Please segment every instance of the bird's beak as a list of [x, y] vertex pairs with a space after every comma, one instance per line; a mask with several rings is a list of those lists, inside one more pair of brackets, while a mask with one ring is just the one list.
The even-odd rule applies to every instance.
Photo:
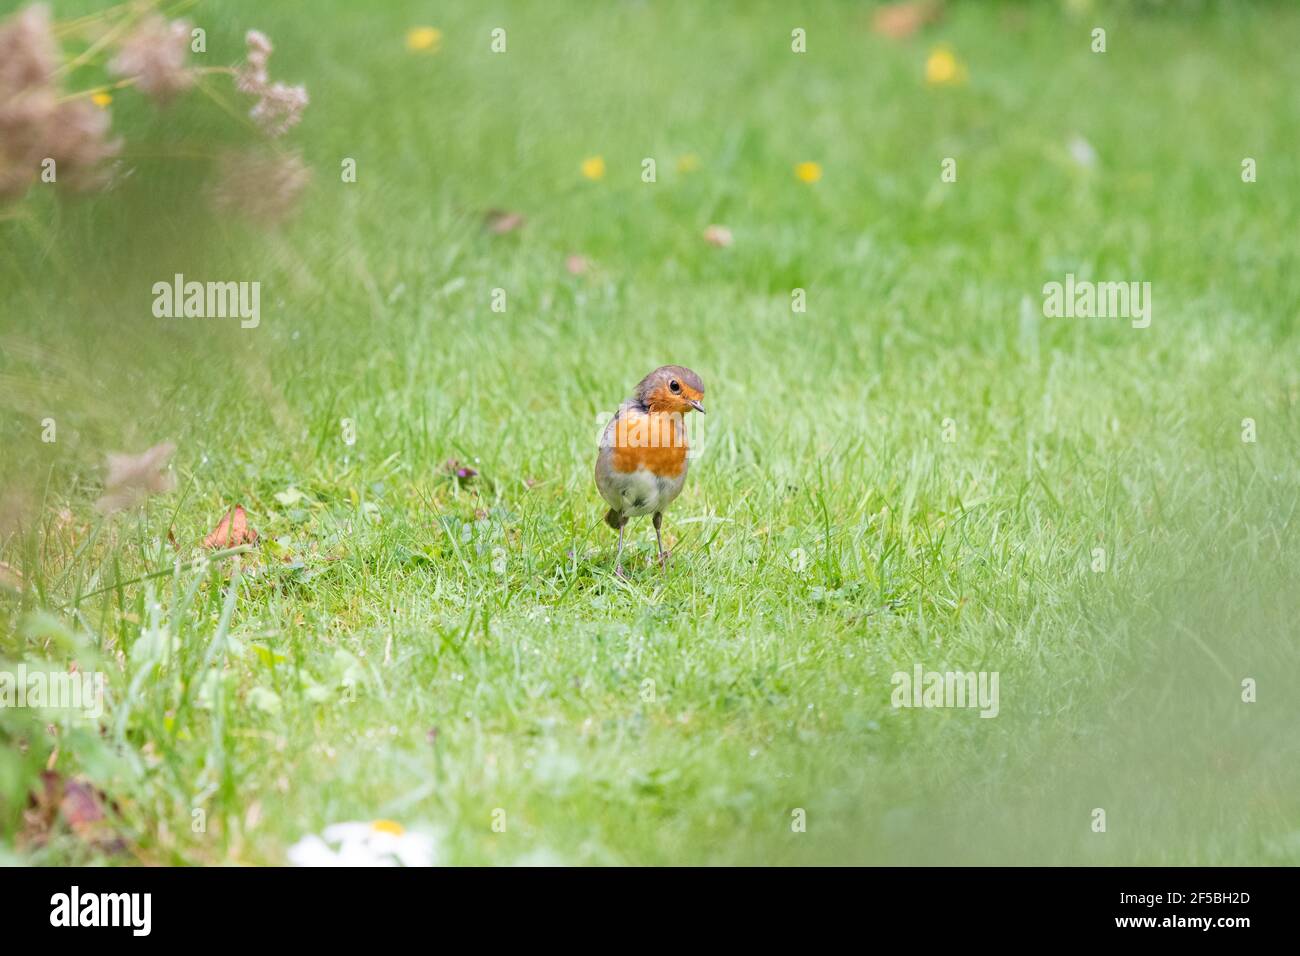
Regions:
[[702, 414], [706, 414], [705, 410], [702, 404], [699, 400], [689, 400], [689, 403], [694, 409]]

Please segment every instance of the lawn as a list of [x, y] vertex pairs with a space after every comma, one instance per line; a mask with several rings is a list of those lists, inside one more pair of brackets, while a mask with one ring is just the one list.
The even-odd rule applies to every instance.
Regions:
[[[212, 156], [253, 137], [228, 77], [214, 72], [161, 112], [129, 85], [111, 93], [127, 176], [106, 193], [71, 199], [42, 187], [0, 209], [0, 562], [0, 664], [105, 673], [103, 715], [0, 707], [0, 859], [21, 863], [283, 864], [297, 842], [338, 822], [387, 820], [430, 838], [447, 864], [1300, 863], [1300, 555], [1293, 522], [1300, 499], [1299, 11], [1287, 4], [950, 3], [941, 19], [897, 40], [874, 30], [871, 6], [851, 3], [208, 3], [166, 8], [207, 29], [206, 64], [239, 63], [250, 27], [272, 38], [271, 78], [306, 85], [312, 102], [283, 139], [314, 171], [295, 217], [273, 228], [248, 223], [209, 204]], [[622, 579], [592, 474], [601, 424], [646, 372], [668, 362], [692, 367], [707, 385], [687, 486], [664, 520], [672, 560], [660, 571], [648, 518], [632, 522]], [[153, 287], [185, 278], [260, 283], [260, 321], [155, 317]], [[999, 675], [997, 716], [971, 708], [894, 707], [893, 675], [917, 668]], [[1046, 316], [1043, 287], [1067, 279], [1150, 283], [1151, 320]], [[96, 510], [110, 452], [136, 453], [170, 440], [175, 487], [106, 517]], [[260, 537], [242, 552], [200, 546], [236, 503]], [[54, 780], [101, 804], [102, 821], [40, 809]], [[523, 215], [519, 228], [484, 228], [489, 209]], [[61, 21], [106, 7], [54, 0]], [[103, 75], [93, 56], [68, 79]]]

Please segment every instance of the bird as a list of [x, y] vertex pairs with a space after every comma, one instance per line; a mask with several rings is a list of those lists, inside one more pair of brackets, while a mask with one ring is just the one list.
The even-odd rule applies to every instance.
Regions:
[[624, 543], [624, 528], [630, 518], [652, 514], [661, 569], [666, 566], [667, 554], [663, 547], [661, 529], [664, 509], [680, 494], [685, 482], [688, 465], [688, 443], [684, 417], [693, 410], [704, 415], [702, 379], [693, 371], [680, 365], [665, 365], [646, 375], [604, 428], [595, 465], [595, 483], [603, 499], [611, 506], [603, 520], [619, 534], [615, 573], [622, 577], [621, 557]]

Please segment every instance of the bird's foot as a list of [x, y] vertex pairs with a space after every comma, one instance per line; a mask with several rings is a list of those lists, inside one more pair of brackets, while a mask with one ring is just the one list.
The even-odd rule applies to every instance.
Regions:
[[615, 569], [615, 573], [616, 577], [622, 579], [627, 577], [626, 573], [623, 568], [621, 564], [617, 564]]
[[670, 555], [670, 552], [665, 550], [661, 550], [658, 555], [659, 564], [661, 569], [666, 569], [668, 559]]

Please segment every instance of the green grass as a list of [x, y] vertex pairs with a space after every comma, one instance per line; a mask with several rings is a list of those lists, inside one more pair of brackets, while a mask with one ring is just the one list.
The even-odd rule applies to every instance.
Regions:
[[[942, 23], [903, 43], [874, 36], [868, 8], [850, 4], [383, 4], [237, 4], [199, 5], [213, 63], [236, 62], [248, 26], [274, 38], [273, 77], [309, 86], [308, 118], [290, 136], [317, 172], [300, 219], [267, 235], [205, 212], [198, 162], [146, 155], [119, 192], [66, 205], [38, 193], [0, 229], [7, 250], [0, 318], [1, 477], [37, 516], [0, 553], [30, 584], [21, 596], [0, 592], [0, 659], [94, 662], [109, 675], [110, 705], [100, 728], [46, 714], [0, 712], [0, 847], [25, 863], [85, 862], [97, 853], [68, 832], [35, 849], [16, 839], [41, 766], [89, 777], [113, 799], [134, 854], [107, 862], [282, 863], [291, 844], [335, 821], [387, 818], [439, 833], [448, 863], [1300, 863], [1296, 550], [1300, 174], [1295, 161], [1300, 13], [1282, 4], [1168, 11], [1127, 3], [1076, 19], [1048, 4], [954, 4]], [[655, 568], [649, 522], [632, 524], [632, 574], [620, 581], [591, 473], [599, 425], [644, 373], [668, 361], [693, 367], [708, 385], [699, 456], [665, 524], [675, 552], [666, 574]], [[179, 489], [102, 524], [93, 511], [105, 451], [141, 449], [175, 439]], [[150, 287], [173, 275], [262, 282], [262, 324], [152, 318]], [[1000, 714], [891, 708], [890, 676], [914, 666], [1000, 672]], [[1151, 328], [1116, 319], [1044, 319], [1041, 287], [1066, 275], [1153, 283]], [[197, 93], [160, 118], [128, 90], [115, 97], [115, 124], [162, 147], [230, 137], [228, 122]], [[169, 528], [187, 556], [232, 502], [246, 505], [262, 545], [208, 569], [176, 568]], [[927, 88], [924, 58], [946, 42], [970, 69], [966, 86]], [[437, 56], [406, 53], [405, 29], [429, 22], [445, 32]], [[521, 232], [486, 235], [481, 212], [496, 206], [529, 216]], [[1096, 148], [1096, 169], [1079, 168], [1066, 146], [1077, 135]], [[700, 238], [711, 222], [732, 228], [735, 246], [718, 250]], [[584, 181], [578, 163], [599, 153], [609, 168], [603, 181]], [[452, 457], [480, 471], [463, 485], [442, 474]], [[487, 53], [494, 26], [508, 28], [508, 54]], [[1107, 26], [1109, 53], [1088, 52], [1095, 24]], [[792, 172], [807, 159], [826, 173], [810, 186]], [[793, 27], [808, 30], [808, 54], [788, 52]], [[357, 159], [358, 183], [339, 182], [341, 158]], [[641, 183], [641, 158], [657, 158], [658, 183]], [[938, 182], [946, 156], [958, 158], [958, 182]], [[1244, 156], [1258, 160], [1258, 183], [1240, 181]], [[43, 417], [58, 421], [58, 442], [40, 443]], [[593, 263], [580, 277], [564, 269], [571, 252]], [[1258, 703], [1240, 701], [1245, 677], [1259, 681]], [[791, 289], [807, 290], [807, 313], [791, 313]], [[507, 290], [507, 312], [490, 310], [492, 289]]]

